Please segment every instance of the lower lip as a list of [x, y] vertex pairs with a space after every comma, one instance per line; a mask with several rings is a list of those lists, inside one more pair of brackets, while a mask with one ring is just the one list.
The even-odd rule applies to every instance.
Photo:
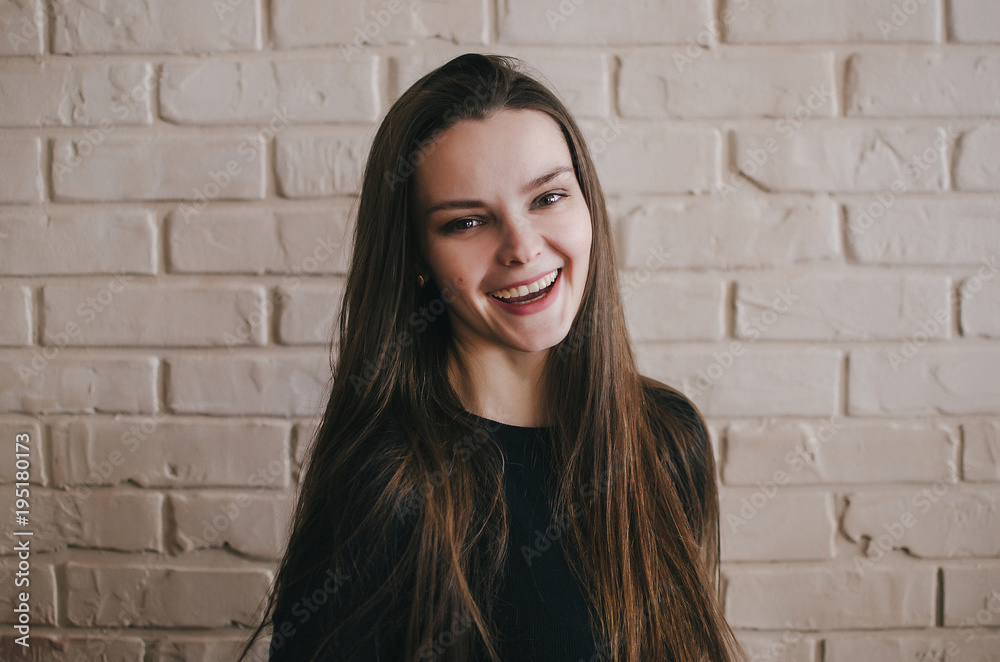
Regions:
[[543, 311], [553, 304], [555, 297], [561, 287], [562, 273], [561, 269], [556, 279], [547, 294], [543, 297], [530, 303], [520, 305], [507, 303], [494, 298], [493, 296], [487, 295], [490, 300], [499, 306], [505, 311], [515, 315], [531, 315]]

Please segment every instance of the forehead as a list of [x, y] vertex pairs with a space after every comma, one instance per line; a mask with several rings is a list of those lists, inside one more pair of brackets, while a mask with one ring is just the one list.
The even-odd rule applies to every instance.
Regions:
[[452, 196], [486, 195], [510, 188], [518, 188], [546, 170], [563, 165], [572, 165], [569, 149], [559, 125], [548, 114], [533, 110], [503, 110], [483, 119], [462, 120], [441, 134], [423, 153], [415, 172], [416, 195], [419, 203], [430, 204]]

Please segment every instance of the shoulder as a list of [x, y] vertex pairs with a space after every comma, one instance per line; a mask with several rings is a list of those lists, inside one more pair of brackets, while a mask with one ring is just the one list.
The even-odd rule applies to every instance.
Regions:
[[652, 430], [656, 436], [658, 456], [676, 488], [690, 522], [696, 531], [703, 526], [707, 508], [711, 508], [715, 498], [715, 459], [709, 435], [703, 417], [690, 399], [675, 389], [649, 378], [643, 377], [644, 390], [651, 410], [649, 414]]
[[651, 413], [654, 420], [662, 421], [665, 419], [672, 422], [678, 427], [680, 432], [691, 437], [690, 442], [710, 450], [709, 435], [703, 417], [692, 401], [679, 391], [649, 377], [642, 377], [643, 387], [649, 406], [653, 409]]

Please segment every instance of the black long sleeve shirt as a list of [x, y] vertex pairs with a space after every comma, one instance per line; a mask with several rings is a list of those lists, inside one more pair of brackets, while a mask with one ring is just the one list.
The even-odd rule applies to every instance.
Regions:
[[[565, 526], [552, 521], [545, 490], [552, 473], [544, 449], [548, 436], [547, 428], [523, 428], [482, 419], [482, 425], [489, 425], [505, 459], [504, 488], [509, 510], [509, 545], [506, 564], [501, 574], [498, 597], [493, 608], [493, 617], [499, 634], [496, 644], [503, 661], [588, 662], [598, 658], [584, 597], [567, 564], [562, 545]], [[362, 620], [343, 630], [332, 644], [327, 645], [318, 659], [328, 662], [367, 662], [401, 660], [402, 633], [384, 631], [375, 620]], [[300, 600], [293, 607], [273, 620], [274, 632], [268, 662], [303, 661], [309, 659], [319, 646], [324, 634], [318, 618], [311, 618], [311, 611], [320, 607], [315, 600], [305, 603]], [[385, 540], [380, 543], [373, 577], [389, 571], [396, 540]], [[329, 597], [322, 593], [338, 590], [337, 572], [332, 570], [312, 584], [317, 587], [312, 593], [325, 603]], [[368, 613], [377, 614], [409, 607], [387, 601]], [[432, 650], [427, 660], [437, 659]]]

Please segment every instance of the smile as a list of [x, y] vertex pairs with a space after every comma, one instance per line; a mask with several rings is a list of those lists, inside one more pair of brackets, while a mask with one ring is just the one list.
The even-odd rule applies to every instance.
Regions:
[[523, 305], [540, 299], [546, 296], [554, 284], [562, 269], [556, 269], [531, 283], [487, 293], [492, 297], [507, 304]]

